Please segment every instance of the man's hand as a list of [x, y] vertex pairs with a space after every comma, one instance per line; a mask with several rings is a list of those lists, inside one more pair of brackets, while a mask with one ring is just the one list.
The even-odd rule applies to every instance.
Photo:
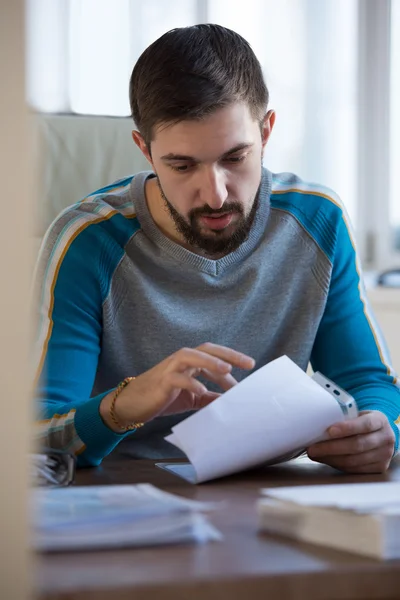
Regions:
[[[124, 426], [132, 422], [146, 422], [158, 416], [183, 412], [202, 408], [217, 398], [220, 394], [209, 391], [196, 377], [202, 376], [208, 380], [217, 384], [222, 390], [226, 391], [238, 383], [231, 374], [232, 366], [244, 369], [253, 369], [255, 362], [253, 358], [226, 347], [210, 343], [206, 343], [194, 349], [183, 348], [167, 358], [129, 383], [122, 391], [118, 397], [115, 407], [115, 414], [120, 424]], [[110, 392], [102, 401], [100, 405], [100, 413], [103, 420], [112, 430], [118, 431], [110, 418], [109, 409], [114, 393]]]
[[383, 473], [388, 469], [394, 452], [395, 436], [386, 416], [379, 411], [362, 411], [358, 417], [348, 421], [337, 423], [328, 429], [329, 440], [317, 443], [307, 449], [309, 458], [317, 462], [324, 463], [340, 470], [352, 473]]

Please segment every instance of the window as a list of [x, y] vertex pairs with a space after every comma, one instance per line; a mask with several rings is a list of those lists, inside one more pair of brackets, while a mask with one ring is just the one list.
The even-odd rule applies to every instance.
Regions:
[[293, 171], [305, 179], [323, 184], [334, 189], [342, 198], [353, 222], [364, 265], [370, 268], [382, 268], [395, 263], [400, 253], [400, 201], [396, 200], [395, 177], [400, 155], [400, 0], [215, 0], [145, 0], [121, 0], [117, 3], [103, 0], [27, 0], [28, 44], [28, 100], [33, 107], [42, 112], [69, 112], [81, 114], [129, 115], [128, 82], [133, 64], [147, 46], [168, 29], [207, 21], [219, 23], [238, 31], [250, 42], [263, 67], [271, 96], [270, 106], [277, 112], [276, 126], [265, 154], [265, 164], [273, 171]]
[[390, 148], [390, 226], [392, 235], [391, 239], [393, 246], [394, 252], [400, 252], [400, 201], [399, 184], [398, 180], [400, 165], [400, 0], [392, 0], [391, 25], [391, 89]]
[[219, 23], [233, 29], [248, 39], [262, 64], [271, 96], [270, 107], [276, 109], [277, 117], [274, 131], [266, 151], [265, 163], [273, 171], [291, 171], [307, 180], [322, 183], [332, 188], [341, 196], [353, 220], [355, 216], [356, 180], [356, 96], [357, 66], [356, 56], [357, 46], [357, 0], [266, 0], [246, 0], [246, 11], [242, 3], [229, 0], [219, 0], [210, 3], [210, 21]]
[[33, 107], [42, 112], [70, 112], [80, 114], [123, 116], [129, 115], [128, 84], [134, 62], [146, 47], [168, 29], [197, 23], [197, 0], [145, 0], [120, 0], [116, 3], [108, 0], [27, 0], [27, 30], [28, 100]]

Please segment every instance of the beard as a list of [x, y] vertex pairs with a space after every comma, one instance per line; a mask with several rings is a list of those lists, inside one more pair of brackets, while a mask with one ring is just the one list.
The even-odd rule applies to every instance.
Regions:
[[[161, 196], [178, 232], [182, 235], [188, 245], [200, 251], [206, 255], [214, 258], [224, 256], [238, 249], [247, 239], [254, 222], [255, 216], [259, 206], [259, 193], [261, 182], [255, 195], [251, 200], [251, 209], [246, 217], [242, 204], [236, 201], [226, 202], [221, 208], [216, 210], [207, 205], [193, 209], [189, 212], [187, 220], [176, 210], [167, 198], [162, 189], [159, 179], [157, 177], [157, 181]], [[215, 216], [219, 214], [233, 214], [238, 216], [234, 231], [230, 231], [230, 226], [224, 229], [212, 230], [207, 234], [203, 233], [199, 223], [201, 217], [210, 215]]]

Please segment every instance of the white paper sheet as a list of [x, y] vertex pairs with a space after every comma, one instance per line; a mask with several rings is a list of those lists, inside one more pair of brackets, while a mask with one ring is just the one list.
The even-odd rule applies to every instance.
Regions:
[[338, 403], [333, 397], [286, 356], [282, 356], [256, 371], [212, 403], [173, 427], [170, 435], [164, 438], [184, 452], [195, 469], [197, 483], [234, 473], [294, 453], [325, 437], [327, 428], [333, 424], [344, 420], [344, 415]]
[[204, 513], [220, 507], [220, 503], [200, 502], [188, 499], [165, 492], [149, 484], [131, 485], [85, 486], [60, 488], [36, 489], [32, 491], [32, 545], [37, 549], [48, 551], [67, 551], [77, 549], [88, 549], [143, 546], [183, 542], [203, 542], [221, 539], [221, 535], [211, 524]]
[[271, 499], [291, 502], [305, 506], [337, 508], [343, 510], [352, 510], [358, 512], [390, 511], [400, 513], [400, 482], [379, 482], [377, 483], [339, 484], [304, 486], [295, 486], [276, 488], [264, 488], [261, 493]]

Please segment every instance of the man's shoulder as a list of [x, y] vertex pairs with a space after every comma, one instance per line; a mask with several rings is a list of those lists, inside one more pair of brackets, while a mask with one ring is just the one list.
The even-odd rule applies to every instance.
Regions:
[[96, 261], [105, 256], [119, 257], [129, 241], [141, 228], [137, 218], [130, 188], [134, 176], [129, 176], [97, 190], [76, 203], [64, 209], [53, 222], [48, 229], [44, 237], [40, 253], [40, 263], [46, 264], [55, 261], [60, 264], [68, 258], [67, 262], [75, 262], [81, 260], [84, 255], [88, 261]]
[[74, 204], [64, 209], [51, 224], [45, 236], [45, 241], [53, 243], [61, 237], [69, 240], [74, 239], [84, 231], [90, 230], [90, 237], [97, 234], [101, 235], [107, 230], [114, 236], [123, 238], [132, 234], [136, 230], [141, 228], [136, 216], [134, 202], [130, 192], [131, 182], [135, 176], [131, 176], [118, 180], [109, 185], [99, 189], [93, 192]]
[[129, 194], [130, 186], [135, 176], [134, 174], [118, 179], [111, 183], [92, 192], [86, 196], [79, 202], [76, 204], [81, 204], [89, 202], [94, 202], [105, 201], [117, 206], [126, 201]]
[[295, 175], [290, 173], [272, 174], [271, 195], [271, 208], [281, 214], [294, 219], [306, 234], [312, 238], [331, 260], [333, 257], [336, 237], [342, 219], [349, 225], [346, 213], [342, 203], [337, 194], [329, 188], [321, 185], [307, 182]]
[[343, 205], [338, 195], [331, 189], [325, 186], [305, 181], [296, 175], [291, 173], [280, 173], [276, 174], [272, 174], [271, 205], [274, 207], [296, 212], [300, 211], [305, 215], [314, 216], [316, 212], [321, 212], [327, 215], [341, 217], [343, 213]]
[[110, 214], [119, 214], [124, 217], [131, 218], [135, 215], [135, 208], [133, 199], [130, 192], [132, 182], [135, 176], [132, 175], [118, 180], [89, 194], [78, 202], [68, 208], [60, 214], [58, 218], [62, 217], [64, 213], [68, 215], [70, 213], [94, 214], [100, 217], [106, 217], [110, 218]]

